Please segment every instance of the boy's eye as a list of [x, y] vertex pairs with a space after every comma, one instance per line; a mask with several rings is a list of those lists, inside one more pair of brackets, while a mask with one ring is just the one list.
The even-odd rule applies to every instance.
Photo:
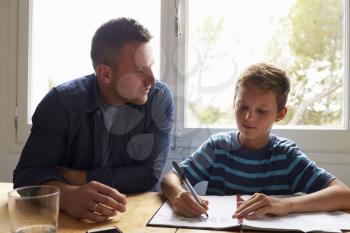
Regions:
[[239, 107], [240, 111], [248, 111], [249, 109], [249, 107], [247, 106], [241, 106]]
[[263, 114], [267, 112], [267, 111], [260, 109], [259, 109], [256, 111], [260, 114]]

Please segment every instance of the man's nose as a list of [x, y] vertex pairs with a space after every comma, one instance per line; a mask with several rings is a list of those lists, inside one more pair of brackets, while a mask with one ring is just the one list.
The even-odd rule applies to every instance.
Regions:
[[145, 80], [147, 84], [154, 85], [155, 83], [155, 78], [153, 72], [151, 68], [147, 69], [145, 71]]

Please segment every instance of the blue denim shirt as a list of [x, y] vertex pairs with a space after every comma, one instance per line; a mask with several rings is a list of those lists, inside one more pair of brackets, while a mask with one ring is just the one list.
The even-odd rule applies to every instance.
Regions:
[[85, 170], [87, 174], [87, 181], [98, 181], [115, 188], [124, 193], [132, 193], [146, 191], [155, 186], [159, 179], [169, 151], [170, 141], [170, 133], [173, 121], [173, 99], [170, 89], [163, 83], [159, 81], [151, 88], [147, 102], [143, 105], [127, 104], [132, 111], [124, 113], [129, 114], [127, 118], [133, 119], [133, 112], [137, 112], [138, 118], [133, 127], [123, 134], [117, 135], [112, 156], [108, 165], [102, 165], [103, 147], [103, 116], [100, 109], [101, 99], [97, 82], [95, 75], [89, 75], [63, 84], [51, 90], [43, 99], [38, 106], [32, 118], [32, 127], [30, 135], [23, 149], [20, 159], [14, 172], [14, 187], [18, 187], [30, 185], [37, 185], [50, 180], [58, 180], [68, 183], [58, 170], [58, 166], [65, 166], [72, 169]]

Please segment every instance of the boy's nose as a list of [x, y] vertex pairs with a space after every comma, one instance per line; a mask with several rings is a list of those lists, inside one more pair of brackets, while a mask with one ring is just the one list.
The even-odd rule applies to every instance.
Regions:
[[246, 111], [245, 115], [245, 119], [247, 119], [248, 120], [253, 118], [253, 114], [252, 111]]

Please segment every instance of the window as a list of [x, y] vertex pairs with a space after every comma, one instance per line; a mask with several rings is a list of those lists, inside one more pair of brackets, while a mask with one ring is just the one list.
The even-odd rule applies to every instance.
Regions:
[[289, 116], [281, 123], [285, 125], [324, 128], [331, 128], [344, 129], [343, 95], [344, 77], [344, 4], [342, 0], [328, 1], [312, 0], [306, 1], [284, 0], [280, 1], [272, 0], [261, 1], [257, 0], [241, 1], [219, 0], [214, 3], [210, 1], [192, 0], [188, 2], [188, 31], [187, 35], [188, 47], [187, 53], [188, 59], [185, 82], [186, 86], [185, 95], [188, 102], [185, 109], [185, 126], [190, 127], [231, 127], [233, 121], [232, 104], [234, 84], [239, 73], [247, 66], [254, 63], [263, 61], [273, 63], [287, 71], [293, 83], [288, 103]]
[[341, 152], [350, 151], [347, 140], [350, 136], [349, 125], [349, 61], [348, 57], [349, 43], [349, 1], [337, 0], [247, 0], [235, 1], [225, 0], [209, 1], [198, 0], [144, 1], [140, 0], [124, 1], [106, 0], [86, 1], [52, 0], [42, 1], [36, 0], [26, 1], [18, 0], [19, 5], [18, 21], [18, 77], [17, 106], [18, 118], [17, 141], [24, 142], [29, 132], [31, 116], [37, 104], [51, 87], [67, 80], [79, 77], [93, 72], [89, 55], [91, 37], [98, 26], [109, 19], [121, 16], [133, 17], [146, 26], [155, 37], [153, 43], [159, 77], [170, 85], [174, 92], [176, 108], [176, 122], [174, 126], [173, 148], [197, 146], [213, 133], [228, 130], [234, 127], [234, 117], [232, 107], [234, 83], [240, 72], [249, 64], [262, 61], [273, 63], [286, 70], [292, 80], [292, 88], [288, 103], [289, 113], [286, 119], [280, 124], [274, 127], [273, 132], [296, 141], [306, 151]]
[[[108, 0], [91, 1], [77, 0], [73, 1], [65, 0], [50, 0], [44, 1], [36, 0], [24, 1], [20, 0], [18, 5], [19, 11], [19, 25], [18, 36], [20, 40], [19, 47], [20, 72], [19, 77], [20, 81], [19, 86], [20, 93], [18, 107], [17, 111], [19, 115], [17, 122], [18, 127], [17, 134], [17, 140], [23, 143], [29, 132], [31, 122], [31, 118], [39, 102], [52, 87], [69, 80], [93, 73], [94, 72], [90, 57], [90, 50], [91, 40], [96, 29], [103, 23], [113, 18], [122, 17], [130, 17], [139, 21], [149, 29], [154, 37], [151, 41], [155, 56], [154, 70], [160, 75], [160, 0], [155, 0], [150, 2], [139, 0], [122, 1]], [[154, 11], [144, 11], [150, 6]]]
[[[347, 146], [346, 140], [339, 143], [339, 135], [349, 137], [348, 122], [349, 96], [348, 89], [349, 75], [347, 75], [349, 41], [345, 40], [348, 33], [348, 2], [341, 0], [331, 1], [308, 0], [264, 0], [232, 1], [228, 0], [208, 1], [193, 0], [184, 2], [184, 34], [182, 39], [185, 61], [180, 72], [183, 100], [181, 104], [177, 130], [178, 136], [178, 144], [196, 147], [201, 142], [207, 138], [209, 134], [233, 128], [234, 124], [234, 116], [232, 107], [235, 81], [239, 74], [248, 65], [262, 61], [272, 63], [286, 70], [292, 81], [292, 87], [288, 102], [288, 115], [281, 123], [274, 126], [274, 132], [294, 140], [305, 149], [325, 151], [334, 150], [343, 151]], [[327, 145], [320, 145], [320, 140], [327, 141]]]
[[[139, 0], [130, 0], [121, 2], [113, 0], [85, 1], [87, 0], [48, 0], [44, 1], [36, 0], [32, 0], [32, 4], [31, 57], [31, 67], [29, 88], [30, 92], [30, 111], [28, 123], [37, 105], [49, 89], [63, 82], [89, 74], [94, 73], [90, 57], [90, 50], [91, 40], [97, 28], [103, 23], [113, 18], [122, 17], [120, 16], [135, 18], [149, 29], [154, 37], [151, 41], [156, 56], [155, 62], [159, 62], [160, 39], [160, 0], [150, 2]], [[155, 69], [156, 77], [159, 77], [159, 63], [157, 63]], [[143, 10], [150, 6], [156, 13]]]

